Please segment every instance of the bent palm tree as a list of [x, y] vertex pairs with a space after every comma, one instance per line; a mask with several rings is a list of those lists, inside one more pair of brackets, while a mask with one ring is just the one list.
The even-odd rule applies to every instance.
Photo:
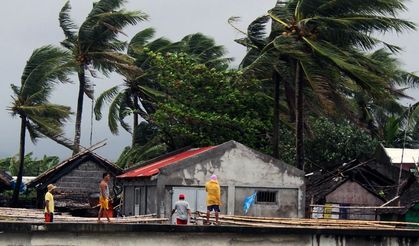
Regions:
[[411, 22], [394, 17], [397, 13], [406, 9], [402, 0], [377, 0], [365, 1], [361, 0], [349, 1], [339, 0], [335, 1], [323, 0], [292, 0], [285, 2], [278, 2], [275, 8], [267, 13], [274, 25], [272, 40], [264, 48], [256, 61], [271, 58], [273, 53], [276, 60], [280, 60], [292, 68], [291, 74], [295, 85], [296, 129], [297, 168], [304, 168], [304, 113], [306, 109], [304, 105], [304, 91], [309, 88], [321, 104], [330, 111], [340, 106], [333, 102], [346, 99], [339, 94], [340, 87], [351, 86], [359, 87], [373, 97], [391, 96], [389, 89], [380, 77], [385, 72], [383, 67], [364, 53], [365, 50], [369, 50], [379, 45], [384, 45], [393, 51], [398, 51], [398, 47], [386, 43], [372, 36], [371, 33], [393, 31], [398, 32], [414, 29], [415, 25]]
[[12, 205], [16, 206], [19, 198], [19, 190], [22, 182], [22, 178], [24, 167], [26, 130], [34, 142], [41, 137], [49, 137], [53, 139], [62, 135], [62, 127], [65, 122], [70, 116], [70, 108], [62, 105], [51, 104], [48, 99], [51, 94], [54, 84], [58, 81], [64, 82], [67, 81], [67, 75], [71, 72], [73, 68], [69, 62], [71, 57], [69, 53], [57, 48], [50, 46], [44, 46], [34, 51], [28, 61], [22, 74], [20, 86], [11, 85], [13, 92], [13, 100], [12, 104], [8, 109], [13, 116], [19, 116], [21, 119], [20, 138], [19, 161], [19, 169], [15, 188], [13, 194]]
[[[147, 114], [153, 112], [155, 98], [162, 94], [155, 90], [156, 87], [153, 83], [148, 70], [150, 69], [146, 52], [147, 50], [159, 52], [160, 51], [168, 51], [172, 50], [172, 43], [164, 38], [158, 38], [152, 41], [155, 31], [151, 28], [147, 28], [135, 35], [128, 45], [128, 55], [135, 58], [134, 63], [138, 70], [117, 69], [119, 73], [124, 76], [124, 83], [113, 87], [105, 91], [97, 98], [94, 109], [96, 120], [99, 120], [103, 117], [101, 112], [104, 105], [108, 103], [110, 104], [108, 112], [108, 124], [109, 128], [113, 134], [118, 134], [118, 123], [127, 131], [132, 133], [132, 147], [135, 143], [135, 132], [140, 122], [139, 117], [147, 120]], [[124, 121], [124, 118], [133, 113], [133, 123], [132, 127]]]
[[122, 0], [101, 0], [94, 4], [92, 10], [79, 28], [74, 23], [70, 18], [69, 12], [71, 8], [69, 1], [66, 3], [59, 14], [60, 25], [65, 35], [65, 39], [61, 44], [72, 52], [74, 62], [77, 64], [78, 70], [79, 89], [78, 93], [73, 154], [79, 152], [84, 94], [93, 99], [93, 86], [89, 81], [85, 71], [90, 71], [93, 77], [95, 68], [106, 75], [118, 66], [130, 67], [126, 65], [130, 63], [132, 59], [119, 53], [125, 49], [126, 44], [117, 39], [123, 28], [129, 25], [134, 25], [139, 22], [147, 19], [147, 15], [137, 11], [128, 11], [120, 9], [126, 1]]

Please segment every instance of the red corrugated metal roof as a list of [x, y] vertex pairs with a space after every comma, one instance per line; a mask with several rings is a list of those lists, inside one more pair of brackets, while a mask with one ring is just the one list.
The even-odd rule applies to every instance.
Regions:
[[171, 156], [162, 160], [155, 162], [143, 167], [130, 171], [119, 176], [117, 177], [120, 178], [124, 178], [145, 177], [149, 177], [159, 173], [161, 168], [168, 166], [177, 162], [202, 153], [210, 149], [214, 148], [214, 146], [209, 146], [211, 147], [206, 147], [194, 149], [191, 149], [187, 151]]

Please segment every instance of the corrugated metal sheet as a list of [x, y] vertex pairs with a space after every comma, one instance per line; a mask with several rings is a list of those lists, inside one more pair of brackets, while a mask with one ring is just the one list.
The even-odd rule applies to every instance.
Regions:
[[194, 149], [191, 149], [187, 151], [171, 156], [162, 160], [155, 162], [143, 167], [130, 171], [119, 176], [117, 177], [120, 178], [126, 178], [143, 177], [147, 177], [152, 176], [159, 173], [161, 168], [171, 165], [179, 161], [186, 159], [204, 152], [215, 147], [211, 146], [210, 147], [206, 147]]
[[[419, 149], [405, 149], [404, 148], [403, 159], [403, 164], [411, 164], [417, 162], [419, 157]], [[388, 156], [391, 160], [393, 164], [398, 164], [402, 163], [402, 151], [403, 149], [399, 148], [385, 148], [385, 151]]]

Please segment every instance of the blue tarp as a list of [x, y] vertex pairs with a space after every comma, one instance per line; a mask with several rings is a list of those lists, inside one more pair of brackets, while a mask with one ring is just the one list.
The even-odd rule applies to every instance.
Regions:
[[254, 192], [251, 196], [245, 198], [243, 208], [243, 209], [245, 216], [253, 203], [254, 205], [254, 203], [256, 199], [256, 194], [258, 193]]
[[[26, 187], [24, 183], [22, 181], [19, 191], [22, 192], [26, 191]], [[16, 184], [16, 180], [12, 180], [11, 183], [11, 188], [14, 189], [15, 189]]]

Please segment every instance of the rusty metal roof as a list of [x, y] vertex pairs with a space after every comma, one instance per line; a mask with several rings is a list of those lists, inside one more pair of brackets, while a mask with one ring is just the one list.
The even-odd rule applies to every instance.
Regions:
[[145, 166], [127, 172], [117, 177], [118, 178], [126, 178], [145, 177], [149, 177], [159, 173], [161, 168], [174, 164], [180, 161], [200, 154], [204, 152], [213, 148], [215, 147], [213, 146], [208, 146], [210, 147], [205, 147], [193, 149], [188, 150], [168, 157]]

